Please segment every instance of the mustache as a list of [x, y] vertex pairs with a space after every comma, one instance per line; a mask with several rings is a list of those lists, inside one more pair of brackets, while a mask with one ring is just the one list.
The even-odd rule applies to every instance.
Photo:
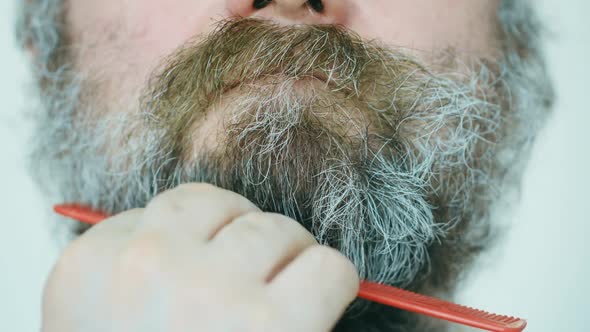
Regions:
[[[390, 73], [403, 73], [420, 67], [416, 62], [400, 53], [396, 59], [391, 59], [391, 49], [386, 49], [373, 42], [364, 40], [353, 32], [336, 25], [281, 26], [270, 21], [255, 19], [227, 20], [218, 24], [216, 29], [207, 36], [186, 44], [164, 62], [168, 64], [162, 75], [154, 78], [160, 90], [175, 93], [179, 91], [200, 91], [202, 96], [217, 96], [222, 92], [234, 87], [269, 76], [280, 74], [288, 78], [304, 78], [314, 77], [329, 81], [334, 90], [343, 90], [361, 95], [359, 85], [368, 85], [361, 94], [380, 95], [379, 90], [372, 92], [377, 82], [385, 88], [398, 85], [404, 78], [399, 76], [399, 81], [392, 80]], [[192, 86], [187, 86], [185, 82], [191, 82]]]
[[182, 139], [188, 137], [193, 124], [205, 116], [209, 108], [216, 103], [229, 91], [236, 89], [252, 89], [252, 83], [264, 81], [271, 86], [286, 82], [313, 80], [323, 83], [323, 91], [329, 94], [338, 94], [338, 102], [331, 96], [324, 98], [325, 103], [347, 103], [367, 111], [360, 115], [385, 132], [389, 132], [409, 117], [417, 113], [419, 93], [428, 87], [429, 83], [427, 70], [403, 52], [393, 52], [391, 48], [385, 48], [374, 42], [364, 40], [359, 36], [339, 26], [331, 25], [283, 26], [269, 21], [254, 19], [225, 20], [206, 37], [187, 43], [165, 61], [164, 68], [151, 77], [147, 90], [141, 101], [142, 109], [148, 110], [148, 124], [152, 123], [155, 128], [170, 127], [176, 132], [174, 139], [183, 147], [191, 144]]

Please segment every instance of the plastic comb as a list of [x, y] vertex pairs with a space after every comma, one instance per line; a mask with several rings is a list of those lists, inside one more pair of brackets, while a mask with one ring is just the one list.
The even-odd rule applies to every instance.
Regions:
[[522, 319], [518, 318], [490, 313], [484, 311], [463, 306], [404, 290], [389, 286], [363, 281], [359, 291], [358, 297], [397, 308], [461, 324], [490, 331], [505, 332], [516, 332], [524, 330], [526, 326], [526, 321]]
[[[367, 281], [361, 281], [358, 297], [366, 300], [432, 317], [493, 332], [518, 332], [523, 331], [527, 324], [525, 320], [513, 317], [489, 313], [484, 311], [463, 306], [397, 288], [391, 286], [374, 283]], [[84, 206], [76, 204], [64, 204], [54, 206], [54, 211], [60, 215], [74, 219], [87, 224], [94, 225], [109, 217], [108, 215]]]

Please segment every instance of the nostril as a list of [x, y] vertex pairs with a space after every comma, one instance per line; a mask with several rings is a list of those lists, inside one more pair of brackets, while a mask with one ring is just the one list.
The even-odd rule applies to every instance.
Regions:
[[[307, 2], [309, 7], [313, 9], [315, 11], [320, 13], [324, 11], [324, 6], [322, 0], [308, 0]], [[253, 8], [256, 9], [262, 9], [269, 5], [273, 0], [254, 0], [253, 4]]]
[[322, 0], [309, 0], [308, 2], [310, 7], [317, 12], [321, 13], [324, 9], [324, 6]]
[[262, 9], [272, 2], [272, 0], [254, 0], [253, 7], [256, 9]]

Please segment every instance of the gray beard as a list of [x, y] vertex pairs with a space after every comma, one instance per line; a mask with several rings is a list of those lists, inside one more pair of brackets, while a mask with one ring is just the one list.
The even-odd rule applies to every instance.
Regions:
[[[265, 211], [284, 214], [299, 221], [322, 243], [337, 248], [356, 264], [361, 278], [445, 297], [451, 294], [458, 275], [488, 243], [490, 207], [521, 172], [520, 163], [537, 128], [525, 126], [522, 120], [531, 110], [518, 107], [541, 102], [537, 94], [521, 93], [532, 72], [526, 63], [516, 63], [512, 60], [488, 65], [477, 62], [466, 77], [459, 78], [451, 71], [434, 73], [422, 71], [390, 89], [416, 91], [403, 102], [418, 105], [397, 118], [362, 117], [347, 103], [324, 98], [339, 91], [313, 91], [305, 97], [266, 86], [244, 87], [247, 91], [235, 101], [240, 111], [226, 117], [217, 148], [188, 144], [190, 133], [178, 128], [195, 109], [193, 104], [171, 105], [166, 95], [171, 82], [157, 81], [142, 98], [144, 108], [139, 112], [94, 119], [96, 102], [82, 97], [89, 84], [79, 80], [75, 72], [65, 72], [42, 91], [45, 111], [40, 120], [32, 159], [33, 173], [60, 202], [82, 202], [112, 214], [144, 205], [158, 193], [186, 182], [208, 182], [243, 195]], [[338, 325], [335, 331], [432, 331], [445, 329], [442, 323], [416, 319], [399, 311], [359, 300], [354, 303]], [[182, 59], [165, 68], [162, 77], [184, 65]], [[386, 54], [394, 61], [409, 60], [392, 50]], [[342, 117], [326, 116], [333, 108], [344, 112]], [[279, 86], [295, 84], [296, 79], [281, 79]], [[506, 98], [510, 94], [519, 98], [517, 106]], [[361, 116], [374, 108], [372, 104], [363, 106]], [[369, 128], [376, 123], [387, 130], [374, 131]], [[399, 112], [396, 104], [382, 112]], [[175, 121], [168, 121], [173, 114], [182, 114]], [[348, 122], [351, 131], [341, 130]]]

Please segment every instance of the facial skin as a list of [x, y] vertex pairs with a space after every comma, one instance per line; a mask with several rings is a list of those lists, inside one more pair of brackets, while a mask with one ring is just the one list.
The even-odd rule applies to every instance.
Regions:
[[[157, 194], [185, 182], [208, 182], [245, 196], [262, 210], [286, 215], [302, 223], [321, 243], [337, 248], [355, 264], [362, 278], [403, 287], [433, 295], [450, 297], [461, 272], [488, 243], [493, 204], [516, 185], [529, 147], [551, 104], [551, 88], [537, 44], [537, 26], [529, 7], [520, 0], [494, 1], [448, 0], [386, 1], [327, 0], [320, 13], [312, 8], [319, 2], [276, 0], [257, 10], [251, 1], [78, 0], [67, 3], [66, 10], [56, 15], [58, 40], [50, 47], [52, 35], [33, 34], [32, 24], [20, 39], [36, 56], [42, 107], [32, 157], [33, 176], [59, 201], [81, 201], [112, 214], [144, 205]], [[443, 330], [442, 326], [378, 306], [357, 305], [342, 321], [336, 331]], [[43, 0], [35, 0], [39, 14]]]

